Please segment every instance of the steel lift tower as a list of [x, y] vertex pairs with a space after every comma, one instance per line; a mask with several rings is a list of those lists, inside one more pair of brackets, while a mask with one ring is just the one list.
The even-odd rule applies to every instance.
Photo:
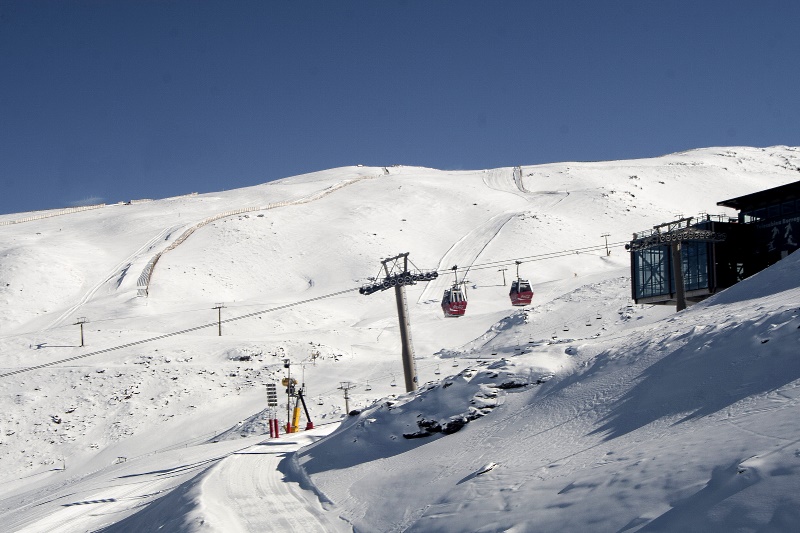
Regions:
[[434, 271], [420, 272], [412, 263], [413, 271], [408, 268], [410, 262], [408, 258], [409, 253], [404, 253], [381, 261], [383, 269], [384, 277], [380, 280], [380, 274], [374, 278], [374, 282], [363, 286], [358, 290], [362, 294], [367, 295], [394, 287], [399, 320], [402, 349], [402, 355], [406, 392], [417, 391], [418, 385], [408, 313], [408, 309], [404, 286], [412, 285], [419, 281], [428, 281], [438, 278], [438, 273]]

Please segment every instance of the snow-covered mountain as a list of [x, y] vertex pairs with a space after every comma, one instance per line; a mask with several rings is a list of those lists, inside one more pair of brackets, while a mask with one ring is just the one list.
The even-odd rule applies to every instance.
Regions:
[[[0, 432], [0, 516], [8, 530], [192, 530], [523, 531], [790, 530], [800, 516], [800, 425], [793, 421], [800, 375], [800, 294], [796, 254], [743, 283], [677, 315], [672, 308], [631, 306], [628, 257], [620, 245], [632, 233], [683, 215], [720, 211], [717, 201], [798, 180], [800, 149], [791, 147], [699, 149], [647, 160], [556, 164], [458, 172], [409, 167], [346, 167], [225, 192], [110, 205], [80, 212], [0, 215]], [[379, 271], [380, 259], [404, 252], [422, 269], [467, 268], [469, 306], [465, 318], [444, 318], [438, 303], [452, 275], [407, 289], [421, 387], [417, 393], [403, 394], [398, 326], [392, 291], [363, 296], [353, 290]], [[264, 383], [281, 379], [286, 356], [307, 385], [316, 430], [269, 441], [264, 435]], [[513, 277], [515, 258], [537, 294], [525, 310], [511, 307], [502, 276]], [[340, 382], [353, 382], [350, 403], [362, 413], [346, 418]], [[79, 318], [84, 318], [85, 347], [80, 346]], [[221, 337], [216, 323], [219, 303], [223, 320]], [[602, 247], [607, 232], [611, 255]]]

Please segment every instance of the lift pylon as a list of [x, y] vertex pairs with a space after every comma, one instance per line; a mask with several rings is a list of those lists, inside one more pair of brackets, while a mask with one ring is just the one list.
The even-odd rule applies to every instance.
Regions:
[[[404, 286], [412, 285], [419, 281], [429, 281], [437, 278], [439, 274], [435, 271], [421, 272], [412, 264], [408, 258], [409, 253], [404, 253], [382, 260], [383, 278], [380, 274], [373, 279], [373, 283], [362, 286], [359, 291], [362, 294], [367, 295], [394, 287], [398, 314], [402, 347], [402, 356], [406, 388], [407, 393], [418, 389], [418, 380], [416, 372], [408, 311]], [[409, 269], [409, 262], [413, 268], [413, 271]]]

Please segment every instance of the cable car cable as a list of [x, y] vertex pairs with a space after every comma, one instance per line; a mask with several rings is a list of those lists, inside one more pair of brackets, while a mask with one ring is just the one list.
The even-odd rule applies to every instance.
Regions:
[[[8, 377], [30, 371], [57, 365], [63, 363], [143, 344], [166, 338], [204, 329], [218, 326], [223, 323], [228, 323], [296, 306], [360, 290], [357, 288], [352, 288], [325, 295], [281, 305], [275, 307], [246, 314], [178, 331], [124, 344], [39, 365], [17, 369], [6, 373], [0, 374], [0, 378]], [[512, 264], [516, 261], [525, 262], [530, 262], [559, 257], [590, 251], [605, 250], [605, 245], [593, 246], [523, 257], [515, 259], [510, 259], [472, 265], [462, 270], [464, 271], [494, 268], [499, 265]], [[620, 246], [629, 243], [626, 241], [615, 243], [609, 243], [608, 248]], [[453, 269], [447, 269], [438, 272], [446, 273]]]
[[6, 373], [0, 374], [0, 378], [8, 377], [30, 371], [44, 368], [97, 355], [155, 341], [174, 336], [180, 335], [207, 328], [216, 327], [221, 323], [228, 323], [263, 314], [288, 308], [358, 290], [357, 288], [352, 288], [325, 295], [316, 297], [287, 304], [235, 317], [182, 330], [107, 348], [100, 350], [38, 365], [17, 369]]

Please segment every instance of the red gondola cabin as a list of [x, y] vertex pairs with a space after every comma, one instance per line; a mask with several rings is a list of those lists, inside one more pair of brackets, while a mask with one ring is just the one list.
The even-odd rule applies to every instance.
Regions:
[[463, 316], [465, 313], [467, 305], [467, 301], [464, 292], [458, 285], [454, 285], [451, 289], [445, 290], [443, 297], [441, 306], [445, 317], [454, 317]]
[[534, 294], [530, 284], [527, 280], [519, 279], [518, 280], [512, 281], [509, 295], [513, 306], [525, 306], [530, 304]]

